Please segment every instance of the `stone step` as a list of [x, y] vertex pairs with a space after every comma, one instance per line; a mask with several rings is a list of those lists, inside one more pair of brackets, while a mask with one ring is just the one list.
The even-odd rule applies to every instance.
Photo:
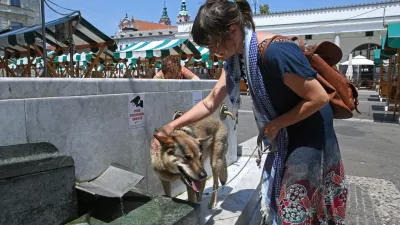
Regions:
[[[260, 196], [259, 198], [261, 170], [256, 163], [256, 158], [240, 157], [237, 162], [228, 167], [228, 182], [235, 176], [237, 177], [229, 183], [227, 185], [224, 189], [218, 191], [218, 201], [217, 206], [213, 209], [208, 209], [208, 204], [212, 195], [203, 195], [202, 201], [200, 203], [200, 224], [204, 225], [243, 224], [247, 224], [251, 221], [259, 202]], [[213, 178], [209, 178], [206, 183], [205, 193], [212, 191]], [[176, 197], [182, 199], [187, 199], [187, 194], [186, 192]], [[244, 164], [249, 160], [248, 165]], [[238, 175], [238, 173], [243, 167], [243, 169]]]

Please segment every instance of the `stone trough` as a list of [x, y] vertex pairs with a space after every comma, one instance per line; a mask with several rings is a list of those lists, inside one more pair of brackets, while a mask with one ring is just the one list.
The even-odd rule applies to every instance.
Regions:
[[158, 197], [137, 188], [132, 188], [119, 197], [106, 197], [76, 189], [73, 158], [59, 153], [55, 146], [49, 143], [33, 143], [0, 147], [0, 208], [0, 224], [16, 225], [27, 224], [93, 224], [177, 224], [199, 224], [199, 205], [180, 200], [163, 197]]
[[[163, 197], [162, 185], [152, 170], [150, 163], [149, 145], [154, 130], [169, 122], [175, 110], [186, 111], [209, 93], [216, 81], [168, 81], [117, 79], [57, 79], [3, 78], [0, 82], [0, 123], [3, 127], [0, 136], [0, 165], [0, 209], [0, 224], [52, 224], [199, 224], [199, 206], [180, 199]], [[229, 149], [227, 156], [228, 165], [237, 160], [236, 122], [228, 117], [222, 119], [228, 130]], [[172, 184], [172, 194], [177, 195], [186, 189], [183, 183], [178, 181]], [[222, 111], [229, 111], [231, 106], [227, 98], [221, 107]], [[139, 123], [131, 117], [137, 113], [141, 115]], [[211, 170], [208, 161], [205, 170], [210, 176]], [[121, 180], [117, 181], [111, 179], [120, 176]], [[104, 183], [102, 175], [107, 175]], [[137, 174], [141, 178], [134, 181]], [[115, 185], [121, 181], [121, 186]], [[115, 189], [109, 188], [114, 185]]]

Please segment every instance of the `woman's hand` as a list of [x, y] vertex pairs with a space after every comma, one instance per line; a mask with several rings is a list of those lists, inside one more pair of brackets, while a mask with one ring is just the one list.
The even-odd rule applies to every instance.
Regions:
[[276, 121], [273, 120], [266, 124], [263, 129], [264, 129], [264, 135], [267, 136], [270, 141], [276, 140], [275, 139], [276, 137], [280, 129], [281, 129], [276, 122]]
[[159, 129], [158, 133], [156, 134], [159, 136], [168, 136], [175, 130], [173, 126], [170, 124], [168, 124]]
[[[159, 130], [156, 135], [158, 136], [162, 136], [164, 137], [168, 136], [175, 130], [173, 126], [170, 124], [168, 124], [166, 125], [159, 129]], [[154, 137], [153, 147], [152, 145], [153, 149], [158, 149], [160, 145], [160, 142], [155, 138]]]

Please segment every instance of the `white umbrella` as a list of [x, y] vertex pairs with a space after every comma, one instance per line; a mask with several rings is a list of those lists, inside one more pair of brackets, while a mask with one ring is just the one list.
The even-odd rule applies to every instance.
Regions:
[[[374, 61], [370, 60], [363, 56], [359, 55], [355, 57], [351, 60], [351, 65], [357, 66], [357, 86], [359, 85], [360, 73], [360, 66], [365, 65], [370, 65], [375, 66]], [[348, 65], [350, 64], [350, 60], [342, 63], [340, 64], [342, 65]]]
[[348, 63], [348, 67], [346, 73], [346, 75], [347, 79], [351, 80], [353, 75], [353, 67], [352, 60], [353, 62], [352, 58], [353, 60], [352, 54], [349, 54], [349, 60], [347, 61]]
[[[370, 60], [363, 56], [359, 55], [353, 58], [352, 59], [352, 65], [374, 65], [374, 61]], [[348, 65], [350, 60], [342, 63], [340, 64], [342, 65]]]

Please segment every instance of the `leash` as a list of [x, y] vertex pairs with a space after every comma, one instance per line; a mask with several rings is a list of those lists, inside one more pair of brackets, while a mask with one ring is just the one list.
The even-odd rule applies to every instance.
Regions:
[[253, 156], [256, 151], [258, 151], [258, 156], [256, 161], [259, 168], [261, 168], [260, 162], [261, 164], [261, 159], [262, 155], [267, 153], [271, 148], [271, 146], [269, 146], [264, 149], [263, 148], [263, 143], [262, 141], [263, 135], [264, 134], [260, 133], [257, 139], [257, 145], [256, 147], [253, 151], [249, 158], [244, 165], [234, 177], [225, 184], [217, 189], [209, 192], [203, 192], [203, 195], [208, 195], [218, 191], [224, 188], [225, 187], [237, 177], [243, 170], [249, 162], [250, 160]]

